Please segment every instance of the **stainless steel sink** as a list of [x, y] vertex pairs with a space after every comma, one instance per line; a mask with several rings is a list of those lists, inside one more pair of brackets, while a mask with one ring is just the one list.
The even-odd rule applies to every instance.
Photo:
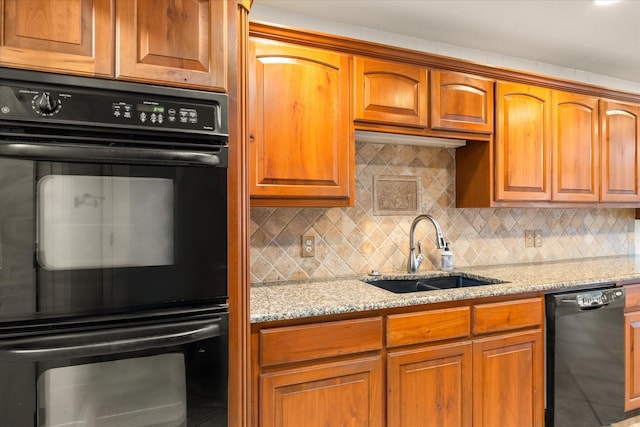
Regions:
[[368, 280], [363, 280], [363, 282], [386, 290], [395, 293], [421, 292], [426, 291], [468, 287], [499, 283], [501, 282], [489, 279], [474, 278], [457, 275], [445, 276], [425, 278], [401, 279]]

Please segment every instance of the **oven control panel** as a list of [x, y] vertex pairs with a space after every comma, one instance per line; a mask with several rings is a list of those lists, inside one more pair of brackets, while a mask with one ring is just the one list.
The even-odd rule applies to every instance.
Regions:
[[[186, 90], [163, 88], [151, 94], [86, 87], [79, 87], [58, 85], [0, 81], [0, 124], [2, 120], [69, 125], [81, 125], [93, 127], [144, 130], [186, 131], [206, 133], [227, 134], [227, 94], [209, 93], [198, 99], [188, 97], [190, 91]], [[137, 88], [142, 85], [133, 84]], [[175, 92], [176, 96], [171, 96]]]

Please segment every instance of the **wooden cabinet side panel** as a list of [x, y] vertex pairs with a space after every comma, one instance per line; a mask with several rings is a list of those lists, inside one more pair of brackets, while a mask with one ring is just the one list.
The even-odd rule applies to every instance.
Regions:
[[456, 130], [483, 133], [492, 133], [494, 122], [494, 85], [493, 81], [458, 73], [438, 71], [432, 71], [430, 75], [431, 81], [431, 102], [430, 106], [431, 124], [431, 129]]
[[544, 382], [544, 363], [542, 330], [478, 340], [473, 342], [473, 367], [474, 427], [542, 427], [544, 416], [543, 386]]
[[424, 128], [427, 124], [427, 69], [404, 64], [358, 57], [353, 60], [354, 65], [353, 82], [355, 120], [360, 121], [391, 124], [395, 126], [409, 126]]
[[508, 201], [535, 201], [550, 200], [551, 194], [550, 109], [550, 90], [528, 85], [499, 82], [497, 86], [496, 166], [496, 199]]
[[226, 91], [227, 71], [226, 45], [227, 41], [227, 12], [228, 2], [223, 0], [187, 1], [160, 0], [132, 0], [117, 2], [117, 63], [116, 78], [121, 79], [191, 87], [197, 87], [222, 91]]
[[552, 199], [559, 201], [599, 202], [599, 148], [598, 99], [591, 97], [563, 92], [553, 92], [552, 133], [553, 180]]
[[635, 312], [625, 313], [625, 411], [628, 411], [640, 408], [640, 316], [640, 312]]
[[114, 60], [113, 33], [113, 21], [114, 13], [111, 0], [58, 0], [54, 1], [14, 0], [6, 0], [2, 3], [2, 34], [0, 38], [0, 65], [18, 68], [34, 69], [41, 71], [107, 77], [113, 76]]
[[420, 426], [429, 427], [455, 426], [466, 427], [472, 426], [472, 396], [471, 343], [466, 342], [434, 347], [429, 347], [389, 354], [387, 360], [388, 391], [387, 410], [388, 427]]
[[640, 106], [606, 101], [601, 101], [601, 174], [601, 202], [640, 202]]
[[280, 43], [273, 43], [254, 39], [250, 42], [252, 50], [250, 76], [250, 115], [251, 195], [255, 201], [259, 198], [290, 199], [353, 199], [352, 180], [354, 163], [349, 118], [349, 61], [346, 55], [319, 49], [315, 49]]
[[632, 283], [624, 286], [625, 292], [625, 311], [640, 311], [640, 284]]
[[288, 427], [293, 426], [316, 427], [324, 427], [328, 425], [363, 427], [380, 427], [384, 426], [383, 383], [383, 364], [380, 356], [375, 356], [328, 364], [318, 365], [260, 375], [260, 427]]

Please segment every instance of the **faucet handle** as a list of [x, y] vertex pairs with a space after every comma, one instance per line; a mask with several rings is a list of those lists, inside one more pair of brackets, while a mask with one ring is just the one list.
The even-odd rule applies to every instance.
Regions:
[[417, 244], [417, 250], [418, 248], [417, 252], [419, 256], [422, 252], [421, 243], [421, 241], [418, 241]]

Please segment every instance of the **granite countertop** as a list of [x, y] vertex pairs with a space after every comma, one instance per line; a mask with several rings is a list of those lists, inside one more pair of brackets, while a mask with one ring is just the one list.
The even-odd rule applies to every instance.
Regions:
[[254, 323], [310, 317], [442, 302], [541, 291], [554, 291], [596, 284], [640, 280], [640, 258], [633, 255], [535, 263], [461, 268], [452, 273], [440, 271], [423, 271], [413, 276], [404, 272], [386, 272], [378, 279], [444, 276], [452, 274], [461, 274], [471, 277], [488, 278], [500, 283], [466, 288], [397, 294], [364, 283], [359, 280], [370, 276], [356, 276], [326, 280], [291, 281], [253, 284], [251, 288], [250, 321]]

